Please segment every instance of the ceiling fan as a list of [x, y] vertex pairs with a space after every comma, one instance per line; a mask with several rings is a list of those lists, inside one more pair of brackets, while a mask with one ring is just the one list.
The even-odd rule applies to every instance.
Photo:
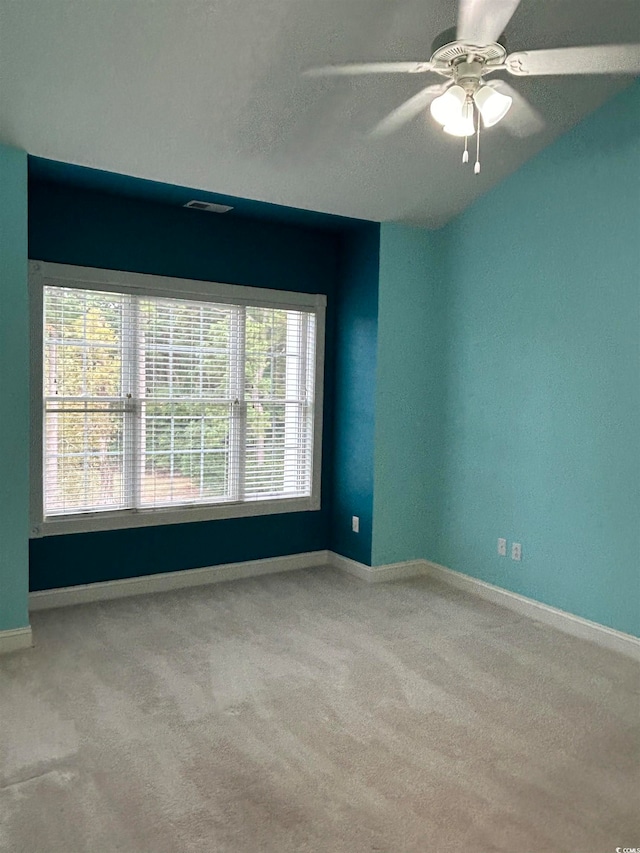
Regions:
[[379, 136], [393, 132], [426, 110], [429, 105], [432, 116], [448, 134], [465, 139], [462, 163], [469, 162], [468, 138], [476, 135], [476, 156], [474, 172], [480, 173], [479, 146], [481, 128], [496, 126], [514, 108], [505, 127], [516, 136], [525, 136], [540, 130], [543, 124], [539, 115], [523, 96], [503, 80], [485, 81], [487, 76], [501, 70], [516, 76], [603, 74], [640, 74], [640, 44], [589, 46], [523, 51], [507, 54], [502, 34], [521, 0], [459, 0], [457, 28], [448, 29], [433, 41], [431, 60], [345, 64], [308, 69], [303, 74], [314, 77], [395, 73], [419, 74], [432, 73], [447, 78], [447, 82], [427, 86], [390, 113], [373, 129], [372, 134]]

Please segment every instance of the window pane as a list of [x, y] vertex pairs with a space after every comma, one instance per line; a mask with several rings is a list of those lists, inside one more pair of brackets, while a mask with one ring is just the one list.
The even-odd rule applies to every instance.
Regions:
[[124, 477], [123, 318], [127, 297], [118, 294], [53, 287], [44, 287], [44, 355], [43, 362], [44, 412], [44, 482], [43, 491], [45, 515], [83, 512], [96, 509], [116, 509], [127, 505]]
[[98, 411], [98, 403], [78, 403], [72, 412], [53, 406], [46, 410], [44, 428], [44, 493], [45, 515], [84, 512], [95, 509], [105, 510], [122, 508], [127, 504], [124, 481], [124, 412], [110, 411], [109, 404], [102, 404], [102, 411]]
[[[298, 353], [292, 345], [288, 346], [287, 333], [289, 325], [299, 326], [300, 313], [264, 308], [248, 307], [246, 313], [246, 357], [245, 372], [246, 394], [247, 401], [269, 398], [284, 399], [286, 395], [286, 385], [287, 363], [292, 364], [298, 357]], [[293, 369], [297, 373], [297, 363]]]
[[143, 299], [140, 303], [141, 346], [144, 364], [142, 376], [144, 386], [140, 391], [141, 397], [170, 399], [181, 398], [229, 399], [231, 327], [232, 313], [235, 309], [222, 305], [176, 301]]
[[169, 505], [179, 503], [201, 503], [225, 498], [229, 491], [229, 434], [231, 411], [230, 404], [209, 404], [185, 402], [155, 401], [144, 404], [143, 464], [141, 490], [141, 501], [143, 506]]
[[312, 464], [311, 444], [313, 432], [312, 404], [313, 390], [314, 328], [310, 322], [310, 315], [301, 312], [251, 307], [247, 309], [246, 330], [246, 366], [245, 371], [247, 415], [246, 463], [245, 482], [246, 498], [253, 500], [267, 496], [285, 497], [310, 493]]
[[310, 487], [312, 452], [311, 447], [312, 425], [310, 408], [304, 404], [264, 402], [248, 404], [245, 487], [247, 499], [253, 500], [270, 496], [290, 497], [309, 493]]
[[182, 301], [142, 299], [140, 303], [141, 342], [143, 418], [141, 505], [150, 506], [205, 502], [223, 499], [229, 494], [229, 464], [231, 329], [234, 308], [223, 305]]
[[46, 286], [44, 305], [44, 393], [46, 397], [56, 396], [117, 397], [122, 396], [123, 366], [123, 301], [127, 298], [121, 295]]

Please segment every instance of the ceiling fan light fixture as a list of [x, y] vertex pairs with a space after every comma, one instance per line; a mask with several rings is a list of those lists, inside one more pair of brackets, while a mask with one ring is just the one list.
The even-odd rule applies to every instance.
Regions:
[[463, 88], [458, 85], [453, 85], [448, 88], [445, 93], [433, 100], [430, 107], [431, 114], [436, 121], [443, 126], [449, 125], [462, 119], [464, 106], [466, 101], [466, 94]]
[[488, 85], [484, 85], [475, 93], [474, 98], [477, 107], [481, 114], [484, 127], [492, 127], [504, 118], [512, 105], [512, 98], [497, 91]]

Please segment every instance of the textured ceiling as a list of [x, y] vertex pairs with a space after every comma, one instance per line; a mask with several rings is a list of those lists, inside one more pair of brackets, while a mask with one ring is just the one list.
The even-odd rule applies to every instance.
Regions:
[[[499, 126], [483, 135], [482, 175], [476, 177], [460, 164], [460, 141], [448, 137], [428, 118], [419, 118], [389, 138], [373, 139], [365, 135], [384, 115], [436, 77], [401, 75], [337, 79], [304, 79], [299, 72], [310, 66], [341, 62], [430, 58], [433, 37], [456, 22], [456, 3], [451, 0], [0, 0], [0, 140], [39, 156], [145, 178], [286, 205], [372, 220], [403, 220], [439, 226], [630, 81], [616, 76], [508, 78], [544, 116], [545, 130], [527, 139], [514, 138]], [[637, 0], [523, 0], [506, 32], [509, 51], [586, 44], [640, 42], [640, 16]]]

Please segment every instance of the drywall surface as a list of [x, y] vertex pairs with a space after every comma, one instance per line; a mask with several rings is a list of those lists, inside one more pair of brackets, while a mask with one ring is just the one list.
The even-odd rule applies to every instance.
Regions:
[[[336, 369], [334, 456], [332, 518], [329, 547], [337, 553], [366, 564], [371, 565], [372, 547], [374, 475], [374, 425], [376, 414], [376, 356], [378, 325], [379, 230], [377, 225], [345, 237], [342, 248], [341, 283], [336, 294], [336, 326], [335, 335]], [[352, 516], [359, 517], [359, 533], [352, 530]]]
[[29, 338], [27, 272], [27, 154], [0, 144], [0, 448], [0, 631], [27, 626], [29, 489], [28, 458], [29, 426]]
[[445, 399], [444, 372], [444, 320], [446, 282], [443, 278], [442, 233], [395, 224], [385, 224], [381, 226], [375, 442], [375, 467], [373, 564], [378, 565], [419, 558], [435, 552], [440, 525], [442, 476], [443, 415]]
[[[622, 631], [640, 635], [640, 169], [640, 84], [635, 83], [514, 174], [444, 229], [447, 294], [445, 383], [447, 390], [440, 545], [425, 556], [463, 572]], [[497, 537], [522, 543], [522, 562], [496, 556]]]

